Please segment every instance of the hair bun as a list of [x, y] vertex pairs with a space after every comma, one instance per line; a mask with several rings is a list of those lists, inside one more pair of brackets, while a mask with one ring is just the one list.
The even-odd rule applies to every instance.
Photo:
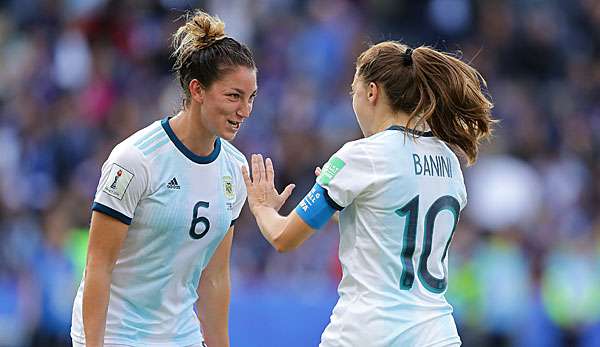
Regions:
[[196, 51], [210, 46], [216, 42], [226, 37], [224, 30], [225, 24], [218, 17], [214, 17], [207, 13], [200, 10], [196, 10], [193, 12], [189, 12], [185, 15], [186, 23], [177, 30], [172, 39], [173, 46], [174, 50], [172, 56], [177, 58], [174, 67], [175, 70], [179, 69], [186, 60]]
[[188, 33], [194, 36], [198, 44], [197, 48], [201, 49], [206, 47], [221, 39], [225, 38], [225, 33], [224, 28], [226, 24], [217, 17], [213, 17], [206, 13], [199, 10], [197, 10], [194, 14], [193, 18], [186, 23]]

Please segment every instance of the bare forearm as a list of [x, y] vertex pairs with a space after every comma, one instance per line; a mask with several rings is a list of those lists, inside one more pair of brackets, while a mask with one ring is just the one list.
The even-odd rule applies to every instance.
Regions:
[[287, 199], [290, 195], [293, 189], [294, 185], [288, 185], [282, 194], [277, 193], [277, 191], [274, 187], [274, 172], [271, 160], [267, 157], [266, 164], [263, 162], [262, 155], [252, 155], [252, 179], [247, 168], [242, 166], [242, 173], [248, 193], [248, 203], [262, 234], [273, 247], [279, 252], [284, 252], [292, 250], [296, 248], [312, 235], [314, 231], [295, 211], [284, 217], [279, 215], [277, 211]]
[[286, 217], [279, 215], [273, 208], [265, 207], [261, 207], [255, 210], [255, 217], [261, 233], [270, 244], [279, 251], [285, 251], [283, 243], [282, 245], [283, 234], [287, 221]]
[[84, 329], [86, 340], [86, 346], [89, 347], [103, 346], [107, 311], [109, 301], [111, 277], [110, 271], [97, 270], [89, 267], [86, 272], [83, 295], [83, 307], [82, 309]]
[[229, 274], [227, 273], [219, 278], [211, 279], [202, 279], [200, 286], [200, 297], [197, 303], [197, 308], [198, 314], [203, 330], [204, 339], [208, 347], [221, 346], [229, 346], [228, 323], [230, 296], [230, 287]]

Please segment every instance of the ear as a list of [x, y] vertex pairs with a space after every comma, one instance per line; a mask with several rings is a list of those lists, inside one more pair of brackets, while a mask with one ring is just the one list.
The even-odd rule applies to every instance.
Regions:
[[196, 79], [192, 79], [189, 83], [188, 88], [190, 92], [191, 98], [194, 101], [200, 104], [202, 104], [204, 99], [205, 93], [205, 89], [203, 85]]
[[376, 83], [372, 82], [371, 81], [367, 87], [367, 100], [368, 100], [370, 104], [374, 104], [377, 102], [379, 95], [380, 91]]

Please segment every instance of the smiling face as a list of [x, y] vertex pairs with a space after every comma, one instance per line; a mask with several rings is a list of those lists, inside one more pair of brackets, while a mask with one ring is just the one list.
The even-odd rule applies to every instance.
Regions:
[[257, 90], [256, 71], [257, 70], [239, 65], [227, 73], [220, 79], [212, 83], [209, 88], [203, 89], [201, 99], [200, 117], [203, 127], [212, 134], [229, 141], [234, 139], [242, 124], [250, 115]]

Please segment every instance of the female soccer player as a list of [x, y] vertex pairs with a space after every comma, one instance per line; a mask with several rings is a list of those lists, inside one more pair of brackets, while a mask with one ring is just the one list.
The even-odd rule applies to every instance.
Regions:
[[343, 277], [339, 285], [339, 299], [321, 341], [322, 347], [345, 346], [457, 346], [461, 343], [452, 315], [452, 308], [443, 297], [448, 281], [448, 248], [461, 211], [466, 203], [466, 192], [459, 162], [453, 151], [463, 154], [470, 165], [477, 159], [479, 140], [489, 136], [494, 122], [491, 117], [492, 105], [481, 90], [486, 83], [476, 70], [454, 57], [427, 47], [410, 48], [398, 42], [388, 41], [372, 46], [358, 57], [352, 89], [354, 111], [365, 138], [347, 143], [325, 164], [314, 186], [290, 215], [283, 217], [276, 212], [284, 193], [280, 195], [273, 187], [274, 170], [270, 158], [264, 163], [261, 155], [252, 155], [252, 179], [246, 168], [242, 169], [248, 192], [249, 205], [265, 238], [280, 252], [295, 249], [326, 223], [336, 210], [340, 210], [340, 238], [339, 255], [343, 270]]
[[250, 114], [257, 88], [255, 63], [249, 48], [224, 35], [224, 23], [198, 10], [187, 21], [173, 36], [175, 63], [174, 67], [185, 96], [182, 109], [176, 116], [157, 121], [136, 133], [115, 147], [102, 168], [102, 174], [93, 205], [86, 271], [74, 303], [71, 335], [75, 346], [229, 346], [228, 327], [228, 311], [230, 290], [229, 261], [234, 223], [247, 197], [240, 169], [246, 161], [243, 155], [226, 141], [232, 140]]

